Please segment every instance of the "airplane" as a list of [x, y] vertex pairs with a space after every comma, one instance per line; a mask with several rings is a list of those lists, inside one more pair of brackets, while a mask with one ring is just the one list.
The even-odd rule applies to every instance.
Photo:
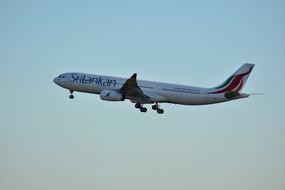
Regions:
[[245, 63], [225, 81], [221, 84], [212, 88], [206, 88], [166, 83], [141, 80], [137, 80], [137, 74], [135, 73], [128, 79], [124, 78], [90, 74], [74, 72], [65, 73], [61, 74], [53, 80], [57, 85], [69, 90], [70, 94], [69, 98], [72, 99], [74, 98], [73, 92], [80, 92], [96, 94], [100, 95], [101, 100], [110, 101], [123, 101], [127, 99], [134, 103], [136, 108], [143, 112], [147, 112], [147, 108], [143, 104], [153, 104], [151, 108], [159, 114], [163, 114], [164, 112], [160, 105], [162, 103], [169, 103], [185, 105], [203, 105], [212, 104], [230, 101], [249, 97], [251, 95], [241, 92], [255, 64]]

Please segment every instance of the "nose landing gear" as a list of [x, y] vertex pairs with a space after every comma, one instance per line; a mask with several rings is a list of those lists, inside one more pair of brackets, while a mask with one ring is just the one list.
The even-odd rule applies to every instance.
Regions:
[[70, 93], [69, 97], [70, 99], [74, 99], [73, 91], [71, 90], [70, 89]]

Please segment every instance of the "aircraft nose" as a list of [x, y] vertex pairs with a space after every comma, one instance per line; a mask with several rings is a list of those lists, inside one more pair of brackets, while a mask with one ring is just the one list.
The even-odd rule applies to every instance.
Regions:
[[54, 83], [58, 84], [59, 82], [59, 81], [58, 77], [57, 77], [53, 79]]

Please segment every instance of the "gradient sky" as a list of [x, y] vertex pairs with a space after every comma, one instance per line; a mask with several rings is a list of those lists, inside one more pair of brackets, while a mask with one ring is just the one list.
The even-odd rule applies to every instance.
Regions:
[[[0, 6], [0, 82], [2, 89], [0, 95], [0, 189], [7, 190], [95, 190], [144, 190], [148, 189], [177, 190], [269, 190], [285, 190], [285, 102], [284, 98], [285, 90], [285, 4], [283, 0], [245, 1], [71, 1], [25, 1], [1, 0]], [[55, 85], [51, 79], [63, 72], [74, 71], [128, 77], [137, 71], [139, 79], [178, 83], [208, 87], [219, 85], [245, 62], [255, 63], [256, 67], [247, 82], [243, 92], [252, 93], [261, 92], [265, 95], [221, 104], [206, 106], [184, 106], [168, 104], [162, 105], [166, 113], [160, 116], [151, 110], [145, 114], [138, 111], [128, 101], [113, 103], [101, 101], [98, 95], [75, 93], [75, 100], [69, 100], [67, 91]]]

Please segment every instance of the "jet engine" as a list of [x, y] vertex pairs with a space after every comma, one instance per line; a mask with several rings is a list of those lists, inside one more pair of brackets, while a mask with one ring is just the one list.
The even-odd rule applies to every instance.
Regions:
[[116, 91], [110, 90], [102, 90], [100, 94], [100, 98], [103, 100], [108, 101], [124, 101], [125, 98], [124, 97], [122, 94]]

